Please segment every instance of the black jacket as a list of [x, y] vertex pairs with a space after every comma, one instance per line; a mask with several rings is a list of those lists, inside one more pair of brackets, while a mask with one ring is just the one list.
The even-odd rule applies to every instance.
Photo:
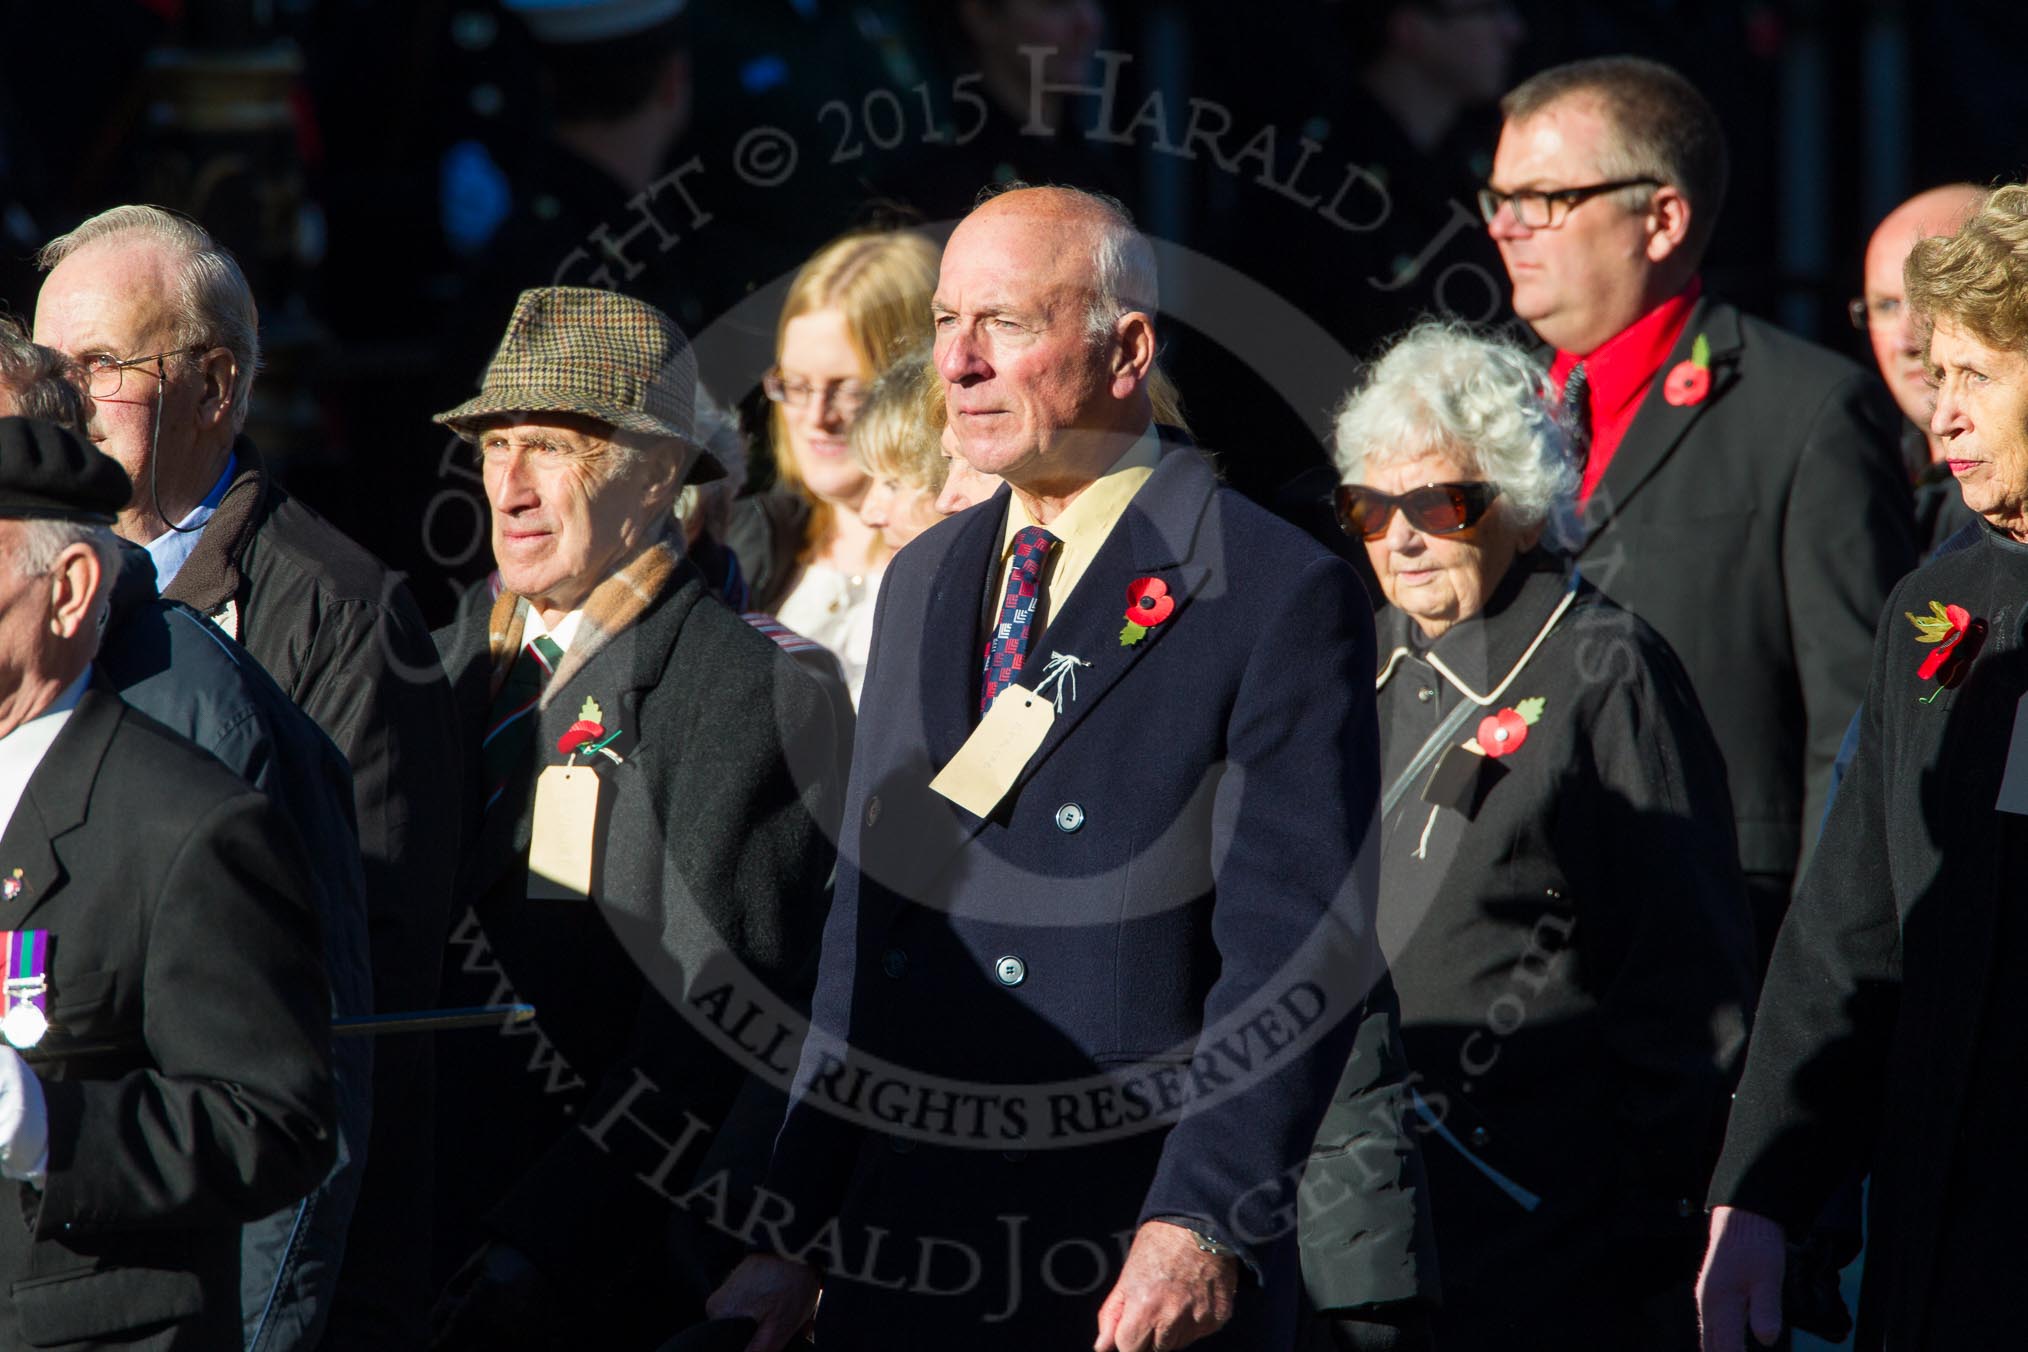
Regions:
[[[1697, 1327], [1690, 1288], [1702, 1249], [1701, 1205], [1752, 998], [1754, 936], [1733, 847], [1723, 762], [1680, 665], [1655, 632], [1540, 551], [1518, 558], [1484, 610], [1430, 642], [1399, 609], [1381, 613], [1379, 691], [1384, 781], [1392, 784], [1463, 701], [1469, 714], [1440, 744], [1452, 749], [1440, 769], [1415, 775], [1382, 825], [1380, 934], [1401, 1000], [1403, 1037], [1422, 1102], [1407, 1120], [1423, 1140], [1446, 1296], [1435, 1339], [1440, 1349], [1551, 1347], [1695, 1348]], [[1504, 755], [1474, 756], [1462, 743], [1501, 750], [1493, 731], [1502, 710], [1517, 710]]]
[[[1799, 1237], [1837, 1184], [1871, 1169], [1869, 1241], [1856, 1347], [2010, 1347], [2019, 1337], [2018, 1295], [1992, 1269], [1994, 1253], [2012, 1251], [2028, 1192], [2019, 1161], [2019, 1130], [2028, 1095], [2021, 1067], [2028, 1056], [2028, 931], [2021, 908], [2021, 879], [2028, 866], [2028, 819], [1995, 807], [2027, 683], [2028, 548], [1981, 524], [1965, 546], [1945, 552], [1896, 588], [1876, 638], [1857, 751], [1775, 951], [1710, 1200], [1768, 1215]], [[1955, 680], [1923, 679], [1918, 670], [1930, 652], [1904, 613], [1930, 617], [1930, 602], [1961, 607], [1986, 630], [1974, 653], [1954, 654]]]
[[[373, 994], [381, 1012], [426, 1008], [434, 1005], [456, 857], [456, 803], [447, 781], [457, 763], [447, 690], [424, 624], [401, 580], [273, 481], [251, 441], [241, 436], [234, 449], [240, 469], [194, 550], [164, 594], [218, 621], [324, 731], [349, 762], [366, 889]], [[377, 1108], [351, 1248], [340, 1288], [333, 1332], [341, 1346], [389, 1347], [419, 1340], [429, 1291], [422, 1275], [427, 1228], [409, 1200], [426, 1185], [432, 1042], [425, 1036], [386, 1038], [374, 1049], [373, 1098]]]
[[[773, 1062], [778, 1083], [793, 1064], [794, 1044], [766, 1049], [779, 1006], [749, 1022], [746, 1054], [714, 1036], [706, 1017], [738, 1018], [747, 997], [791, 987], [813, 960], [832, 860], [850, 730], [833, 725], [830, 704], [800, 664], [710, 595], [698, 571], [685, 561], [646, 613], [544, 694], [533, 757], [516, 771], [490, 814], [478, 763], [491, 699], [487, 613], [478, 610], [436, 635], [453, 681], [461, 746], [469, 762], [460, 917], [446, 962], [446, 998], [462, 1004], [511, 996], [535, 1004], [539, 1017], [511, 1036], [477, 1036], [444, 1071], [440, 1127], [448, 1154], [439, 1169], [439, 1247], [448, 1266], [486, 1238], [521, 1249], [569, 1300], [572, 1337], [585, 1345], [620, 1346], [630, 1319], [661, 1318], [664, 1335], [697, 1309], [723, 1271], [670, 1273], [668, 1196], [686, 1189], [749, 1074]], [[590, 695], [598, 701], [622, 764], [599, 758], [605, 821], [596, 903], [529, 900], [526, 885], [534, 789], [541, 768], [565, 763], [555, 744]], [[685, 1219], [685, 1251], [714, 1244], [700, 1215]], [[768, 1144], [764, 1134], [743, 1143], [751, 1176]]]
[[0, 860], [23, 887], [0, 904], [0, 929], [51, 932], [50, 1033], [31, 1059], [46, 1091], [50, 1158], [41, 1190], [0, 1182], [0, 1206], [18, 1222], [0, 1226], [0, 1346], [211, 1351], [241, 1345], [240, 1227], [304, 1196], [325, 1177], [334, 1159], [335, 1112], [328, 1063], [329, 1005], [303, 852], [271, 803], [198, 750], [95, 685], [89, 688], [45, 756], [0, 839]]
[[[109, 617], [95, 665], [129, 705], [183, 736], [270, 797], [306, 848], [333, 1015], [367, 1014], [373, 1009], [364, 890], [348, 766], [334, 745], [238, 644], [188, 606], [158, 599], [152, 560], [138, 545], [122, 544], [122, 569], [112, 588]], [[328, 1314], [364, 1167], [371, 1108], [372, 1042], [367, 1038], [338, 1038], [332, 1047], [333, 1077], [339, 1111], [338, 1164], [311, 1196], [245, 1228], [242, 1258], [242, 1305], [249, 1348], [311, 1346]]]
[[[1916, 562], [1909, 492], [1896, 444], [1897, 418], [1874, 377], [1851, 362], [1707, 296], [1700, 300], [1590, 500], [1579, 558], [1589, 581], [1658, 630], [1686, 669], [1725, 758], [1743, 871], [1783, 878], [1796, 872], [1829, 790], [1831, 768], [1848, 722], [1859, 703], [1870, 636], [1887, 592]], [[1711, 386], [1702, 402], [1680, 407], [1667, 403], [1664, 376], [1690, 355], [1700, 334], [1710, 343]]]

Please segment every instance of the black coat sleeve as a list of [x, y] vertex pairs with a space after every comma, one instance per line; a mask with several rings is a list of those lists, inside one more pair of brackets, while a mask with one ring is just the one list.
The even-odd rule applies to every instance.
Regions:
[[1861, 700], [1875, 624], [1889, 592], [1917, 563], [1911, 497], [1895, 439], [1870, 375], [1855, 371], [1832, 388], [1809, 428], [1782, 524], [1782, 584], [1793, 633], [1794, 655], [1806, 718], [1805, 799], [1801, 821], [1807, 826], [1823, 820], [1837, 754], [1847, 727]]
[[36, 1221], [38, 1235], [140, 1225], [188, 1226], [252, 1221], [306, 1195], [323, 1180], [335, 1158], [335, 1108], [329, 1062], [329, 1000], [302, 850], [263, 797], [251, 793], [223, 800], [205, 816], [153, 884], [142, 974], [143, 1039], [154, 1067], [107, 1080], [52, 1079], [45, 1083], [51, 1157]]
[[1567, 805], [1588, 804], [1573, 824], [1584, 843], [1571, 856], [1585, 862], [1575, 943], [1581, 983], [1599, 974], [1597, 1021], [1615, 1081], [1607, 1142], [1620, 1205], [1617, 1223], [1628, 1237], [1666, 1236], [1692, 1230], [1722, 1127], [1727, 1094], [1745, 1043], [1757, 967], [1753, 923], [1736, 857], [1724, 762], [1680, 664], [1658, 635], [1621, 611], [1610, 628], [1589, 633], [1579, 668], [1596, 672], [1584, 779], [1563, 795]]
[[[384, 1012], [429, 1008], [435, 1002], [458, 857], [459, 755], [449, 694], [435, 648], [404, 588], [396, 586], [384, 603], [338, 602], [323, 613], [293, 698], [341, 750], [352, 770], [355, 812], [364, 874], [375, 1007]], [[383, 1057], [403, 1055], [391, 1045], [379, 1049]]]
[[1799, 1237], [1814, 1222], [1835, 1187], [1863, 1170], [1881, 1117], [1880, 1077], [1900, 1002], [1901, 932], [1887, 857], [1889, 787], [1880, 711], [1886, 699], [1887, 638], [1885, 628], [1876, 647], [1855, 758], [1836, 796], [1816, 853], [1777, 939], [1709, 1201], [1767, 1215]]

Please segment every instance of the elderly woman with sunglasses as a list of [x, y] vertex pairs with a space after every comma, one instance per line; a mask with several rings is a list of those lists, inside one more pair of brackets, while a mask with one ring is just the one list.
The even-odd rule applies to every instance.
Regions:
[[[1570, 558], [1578, 468], [1529, 356], [1508, 342], [1425, 322], [1388, 350], [1336, 416], [1339, 522], [1364, 544], [1389, 604], [1377, 618], [1382, 778], [1379, 929], [1400, 997], [1404, 1041], [1418, 1088], [1402, 1128], [1418, 1137], [1428, 1172], [1444, 1298], [1434, 1329], [1443, 1350], [1549, 1347], [1692, 1349], [1703, 1195], [1752, 996], [1752, 928], [1736, 860], [1723, 762], [1678, 660], [1662, 638], [1583, 579]], [[1358, 1303], [1343, 1279], [1361, 1239], [1315, 1201], [1302, 1221], [1304, 1261], [1319, 1347], [1329, 1346], [1329, 1311]], [[1359, 1185], [1363, 1152], [1384, 1147], [1386, 1127], [1335, 1106], [1320, 1131], [1305, 1194], [1320, 1199]]]

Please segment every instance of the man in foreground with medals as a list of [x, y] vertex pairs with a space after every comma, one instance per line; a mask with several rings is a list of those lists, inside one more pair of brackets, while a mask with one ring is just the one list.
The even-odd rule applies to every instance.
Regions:
[[540, 1010], [534, 1023], [470, 1039], [443, 1069], [436, 1223], [444, 1292], [434, 1319], [437, 1351], [650, 1347], [696, 1314], [716, 1275], [712, 1247], [739, 1248], [673, 1207], [711, 1151], [746, 1150], [757, 1173], [768, 1138], [721, 1131], [751, 1069], [787, 1077], [800, 1019], [770, 993], [791, 985], [812, 959], [824, 911], [847, 741], [821, 688], [794, 658], [720, 602], [686, 554], [673, 508], [684, 482], [717, 479], [723, 470], [695, 433], [696, 366], [686, 337], [660, 310], [631, 297], [583, 287], [524, 291], [476, 397], [437, 418], [477, 445], [502, 590], [436, 636], [453, 686], [465, 763], [465, 852], [443, 991], [449, 1004], [524, 999]]
[[0, 1034], [0, 1207], [25, 1223], [0, 1225], [0, 1346], [143, 1347], [156, 1352], [240, 1345], [240, 1226], [303, 1196], [322, 1180], [335, 1155], [326, 983], [301, 845], [267, 800], [184, 740], [132, 710], [95, 677], [92, 666], [117, 553], [108, 525], [131, 493], [120, 466], [53, 424], [0, 417], [0, 817], [0, 948], [7, 960]]

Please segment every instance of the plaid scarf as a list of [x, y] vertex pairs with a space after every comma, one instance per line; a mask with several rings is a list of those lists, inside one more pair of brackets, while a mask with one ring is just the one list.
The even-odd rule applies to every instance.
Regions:
[[[608, 642], [634, 624], [667, 588], [682, 557], [677, 541], [667, 537], [639, 551], [627, 564], [597, 586], [586, 601], [579, 627], [557, 670], [545, 686], [540, 705], [543, 709]], [[490, 690], [496, 696], [521, 650], [527, 610], [524, 597], [504, 589], [496, 599], [489, 618], [489, 648], [492, 672]]]

